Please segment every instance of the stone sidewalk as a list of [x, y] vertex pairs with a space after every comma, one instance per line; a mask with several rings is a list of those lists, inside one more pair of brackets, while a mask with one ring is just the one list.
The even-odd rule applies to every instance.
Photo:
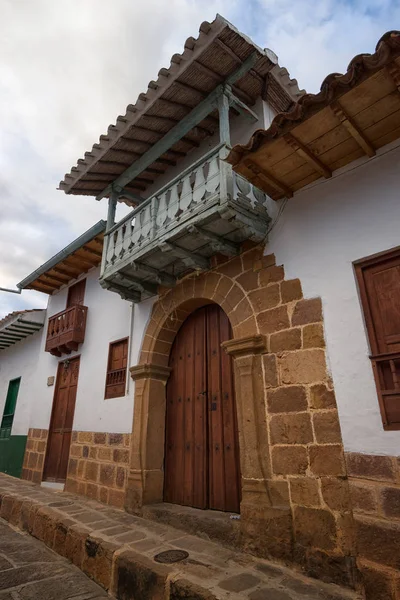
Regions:
[[86, 576], [76, 567], [47, 548], [42, 543], [28, 535], [15, 530], [13, 526], [0, 519], [0, 600], [100, 600], [106, 598], [110, 598], [106, 592]]
[[[261, 559], [227, 549], [217, 544], [166, 525], [147, 520], [73, 494], [56, 492], [0, 473], [0, 517], [37, 538], [61, 556], [68, 559], [107, 591], [121, 600], [220, 600], [230, 599], [269, 600], [354, 600], [360, 597], [354, 592], [304, 577], [296, 572]], [[189, 554], [183, 561], [168, 565], [156, 563], [154, 556], [166, 550], [184, 550]]]

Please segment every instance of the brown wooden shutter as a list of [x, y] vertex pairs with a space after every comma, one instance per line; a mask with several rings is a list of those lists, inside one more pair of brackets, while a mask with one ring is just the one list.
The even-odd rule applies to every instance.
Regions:
[[67, 309], [77, 305], [83, 305], [84, 303], [85, 288], [86, 284], [86, 279], [83, 279], [75, 284], [69, 288], [68, 292], [67, 303]]
[[384, 429], [400, 429], [400, 247], [393, 250], [359, 261], [355, 265], [371, 350], [371, 357], [378, 394]]
[[125, 391], [127, 367], [128, 343], [128, 338], [127, 338], [110, 343], [109, 350], [105, 394], [105, 399], [125, 396]]

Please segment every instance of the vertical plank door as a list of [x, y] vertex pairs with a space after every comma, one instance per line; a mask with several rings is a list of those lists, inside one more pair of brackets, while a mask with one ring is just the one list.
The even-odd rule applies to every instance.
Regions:
[[218, 305], [211, 305], [207, 307], [207, 345], [208, 397], [209, 401], [208, 412], [209, 442], [208, 446], [209, 460], [209, 508], [222, 511], [239, 512], [240, 496], [239, 443], [238, 438], [237, 419], [233, 377], [232, 360], [221, 348], [221, 343], [232, 338], [232, 330], [227, 316]]
[[221, 343], [231, 338], [230, 322], [224, 312], [217, 305], [209, 305], [196, 311], [186, 320], [177, 334], [170, 355], [171, 374], [167, 386], [164, 501], [199, 508], [210, 508], [223, 511], [239, 512], [240, 488], [239, 450], [231, 358], [221, 351]]
[[84, 304], [84, 299], [86, 283], [86, 278], [78, 282], [69, 288], [68, 292], [67, 303], [67, 309], [73, 306], [82, 305]]
[[57, 377], [52, 413], [50, 424], [43, 480], [64, 482], [66, 478], [70, 447], [77, 389], [79, 371], [80, 357], [79, 357], [59, 363]]

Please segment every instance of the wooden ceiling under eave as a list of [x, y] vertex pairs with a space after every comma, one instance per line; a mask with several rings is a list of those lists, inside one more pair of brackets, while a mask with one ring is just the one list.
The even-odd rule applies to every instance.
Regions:
[[293, 193], [322, 177], [329, 178], [334, 171], [364, 156], [373, 157], [378, 149], [400, 137], [400, 33], [390, 32], [379, 41], [375, 55], [361, 55], [352, 60], [346, 75], [331, 75], [326, 78], [319, 94], [303, 96], [289, 113], [278, 114], [268, 130], [255, 132], [247, 145], [234, 146], [228, 158], [234, 169], [266, 192], [271, 198], [278, 200], [284, 197], [291, 197]]
[[[183, 54], [174, 54], [171, 60], [171, 66], [160, 70], [157, 81], [151, 81], [146, 93], [140, 94], [135, 105], [128, 105], [125, 115], [118, 117], [115, 125], [110, 125], [107, 134], [100, 136], [100, 140], [71, 170], [60, 183], [60, 188], [69, 194], [98, 196], [130, 166], [158, 142], [195, 108], [220, 84], [240, 67], [254, 52], [258, 56], [253, 67], [242, 76], [232, 87], [232, 91], [243, 102], [252, 107], [259, 96], [263, 96], [276, 111], [287, 110], [301, 93], [295, 80], [289, 78], [286, 70], [273, 63], [265, 53], [220, 16], [211, 23], [202, 23], [198, 38], [187, 38]], [[141, 171], [124, 189], [136, 195], [146, 193], [147, 188], [170, 168], [174, 166], [206, 138], [215, 134], [219, 127], [218, 111], [215, 109], [156, 160]], [[237, 114], [234, 108], [231, 113]]]
[[51, 295], [54, 291], [59, 290], [62, 286], [67, 285], [82, 274], [87, 272], [94, 267], [99, 267], [101, 260], [104, 234], [100, 234], [50, 269], [41, 275], [26, 288], [43, 292]]

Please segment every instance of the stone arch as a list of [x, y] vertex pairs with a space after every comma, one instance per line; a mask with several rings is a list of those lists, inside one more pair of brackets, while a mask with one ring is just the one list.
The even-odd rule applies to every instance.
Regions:
[[[187, 317], [195, 310], [209, 303], [218, 304], [230, 319], [234, 339], [224, 344], [226, 351], [234, 357], [234, 368], [242, 482], [242, 494], [241, 513], [246, 512], [246, 506], [262, 501], [270, 507], [271, 503], [267, 481], [270, 476], [270, 462], [265, 411], [263, 404], [255, 401], [263, 396], [263, 374], [262, 353], [266, 351], [266, 337], [259, 334], [254, 307], [248, 296], [252, 286], [257, 289], [259, 276], [253, 264], [262, 258], [262, 248], [258, 247], [216, 266], [213, 270], [199, 274], [193, 273], [170, 290], [160, 290], [159, 298], [153, 307], [143, 340], [139, 364], [131, 369], [131, 376], [136, 381], [130, 469], [126, 497], [126, 508], [130, 511], [137, 511], [145, 504], [163, 502], [163, 468], [164, 452], [166, 385], [170, 372], [168, 365], [171, 348], [177, 332]], [[258, 418], [249, 419], [249, 411]], [[250, 407], [249, 399], [255, 403]]]
[[169, 353], [177, 331], [190, 312], [209, 302], [217, 303], [227, 314], [232, 326], [233, 339], [223, 344], [224, 350], [233, 356], [239, 436], [242, 496], [238, 546], [257, 555], [297, 562], [310, 574], [324, 573], [324, 577], [353, 585], [350, 564], [354, 564], [354, 545], [349, 490], [334, 391], [326, 364], [321, 298], [304, 299], [299, 279], [285, 280], [283, 267], [275, 264], [274, 255], [263, 256], [263, 246], [256, 246], [229, 260], [214, 256], [212, 268], [207, 272], [190, 275], [171, 290], [160, 289], [144, 336], [139, 364], [131, 369], [131, 376], [136, 381], [130, 467], [126, 491], [126, 510], [139, 513], [143, 505], [162, 502], [165, 412], [165, 390], [170, 370], [168, 366]]

